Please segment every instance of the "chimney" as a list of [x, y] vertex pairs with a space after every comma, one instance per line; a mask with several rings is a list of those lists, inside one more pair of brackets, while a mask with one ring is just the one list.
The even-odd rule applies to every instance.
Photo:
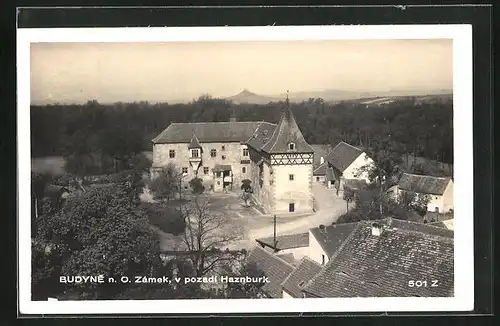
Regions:
[[375, 236], [380, 236], [382, 234], [383, 230], [383, 226], [381, 224], [374, 222], [376, 223], [372, 223], [371, 230], [372, 235]]
[[324, 162], [324, 157], [322, 157], [324, 156], [320, 157], [320, 164], [323, 164]]

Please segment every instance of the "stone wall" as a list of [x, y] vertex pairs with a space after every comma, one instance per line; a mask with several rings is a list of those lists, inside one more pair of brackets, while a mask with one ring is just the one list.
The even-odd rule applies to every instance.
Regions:
[[[188, 161], [191, 155], [187, 143], [167, 144], [155, 144], [153, 147], [153, 167], [165, 166], [169, 163], [173, 163], [181, 171], [182, 168], [187, 168], [188, 175], [185, 180], [190, 180], [196, 176], [201, 178], [208, 183], [213, 183], [213, 174], [212, 170], [217, 164], [224, 165], [229, 165], [232, 167], [233, 181], [233, 188], [240, 189], [241, 184], [241, 180], [245, 179], [250, 177], [250, 164], [242, 164], [242, 160], [249, 160], [249, 156], [243, 156], [243, 149], [248, 147], [237, 142], [220, 142], [218, 143], [201, 143], [202, 148], [201, 161], [197, 170], [193, 169], [192, 164]], [[175, 158], [169, 158], [169, 150], [175, 150]], [[216, 156], [212, 158], [211, 153], [212, 148], [216, 150]]]

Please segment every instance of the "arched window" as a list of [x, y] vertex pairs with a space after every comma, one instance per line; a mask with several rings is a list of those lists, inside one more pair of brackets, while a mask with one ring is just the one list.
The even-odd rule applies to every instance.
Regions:
[[290, 150], [295, 150], [295, 143], [291, 142], [288, 144], [289, 151]]

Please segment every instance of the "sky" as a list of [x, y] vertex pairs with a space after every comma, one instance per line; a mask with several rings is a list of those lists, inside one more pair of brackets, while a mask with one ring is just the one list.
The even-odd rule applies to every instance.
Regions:
[[31, 43], [31, 102], [35, 104], [56, 103], [83, 103], [94, 98], [101, 103], [143, 101], [155, 102], [164, 101], [189, 101], [203, 94], [209, 94], [215, 97], [226, 97], [235, 95], [245, 89], [260, 95], [276, 96], [287, 91], [299, 92], [329, 89], [366, 92], [387, 91], [391, 90], [430, 91], [441, 89], [451, 90], [453, 79], [452, 40], [431, 39], [427, 40], [343, 40], [309, 41], [237, 42], [179, 42], [155, 43]]

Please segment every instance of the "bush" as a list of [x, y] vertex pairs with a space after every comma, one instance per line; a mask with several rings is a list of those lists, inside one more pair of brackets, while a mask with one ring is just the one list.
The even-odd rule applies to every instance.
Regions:
[[148, 204], [144, 203], [140, 205], [146, 209], [150, 224], [155, 226], [164, 232], [176, 235], [182, 234], [185, 230], [186, 225], [184, 219], [178, 210], [168, 207], [159, 206], [158, 204]]

